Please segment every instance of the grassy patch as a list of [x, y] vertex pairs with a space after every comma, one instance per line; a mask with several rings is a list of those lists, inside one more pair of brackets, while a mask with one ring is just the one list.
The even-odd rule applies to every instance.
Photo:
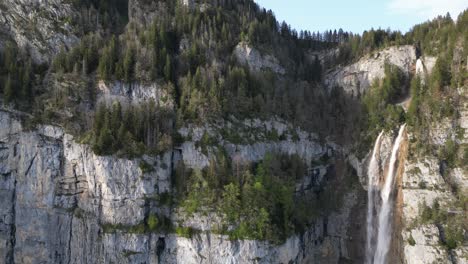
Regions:
[[176, 227], [175, 231], [178, 236], [187, 238], [191, 238], [196, 234], [200, 232], [200, 231], [195, 229], [191, 227], [182, 227], [178, 226], [180, 227]]

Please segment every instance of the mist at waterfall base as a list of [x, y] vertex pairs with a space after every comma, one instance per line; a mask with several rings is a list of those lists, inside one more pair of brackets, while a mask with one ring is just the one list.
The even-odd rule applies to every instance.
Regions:
[[398, 135], [394, 142], [388, 166], [387, 174], [382, 185], [380, 181], [380, 171], [384, 169], [380, 167], [380, 156], [379, 158], [380, 147], [383, 135], [383, 130], [379, 135], [375, 143], [369, 164], [367, 173], [368, 179], [368, 204], [367, 217], [366, 221], [367, 225], [366, 258], [366, 263], [371, 264], [383, 264], [387, 263], [387, 256], [391, 242], [392, 214], [394, 202], [391, 194], [394, 189], [395, 167], [398, 157], [400, 146], [403, 139], [406, 123], [400, 127]]

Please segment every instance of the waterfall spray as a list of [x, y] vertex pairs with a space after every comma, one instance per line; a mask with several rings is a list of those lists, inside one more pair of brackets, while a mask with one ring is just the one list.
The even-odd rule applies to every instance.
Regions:
[[378, 227], [377, 242], [376, 251], [374, 257], [374, 263], [381, 264], [386, 263], [386, 257], [389, 249], [391, 238], [391, 234], [392, 206], [393, 204], [390, 198], [391, 193], [393, 189], [394, 182], [395, 166], [398, 156], [400, 145], [403, 138], [405, 128], [407, 124], [403, 124], [400, 128], [398, 135], [395, 141], [393, 146], [389, 165], [388, 172], [381, 194], [382, 203], [379, 214], [378, 223]]
[[379, 167], [379, 163], [377, 157], [378, 151], [380, 147], [381, 141], [383, 134], [383, 130], [377, 138], [374, 146], [370, 162], [369, 163], [367, 174], [368, 178], [368, 188], [367, 192], [368, 196], [367, 221], [367, 229], [366, 252], [366, 263], [372, 263], [373, 245], [372, 241], [374, 232], [374, 212], [376, 205], [375, 200], [376, 193], [378, 186]]

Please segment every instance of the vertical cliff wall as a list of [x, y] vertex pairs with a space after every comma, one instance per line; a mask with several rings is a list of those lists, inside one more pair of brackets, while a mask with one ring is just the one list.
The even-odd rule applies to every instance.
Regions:
[[[0, 229], [0, 258], [3, 263], [180, 263], [221, 262], [227, 259], [235, 263], [336, 263], [344, 261], [355, 262], [363, 257], [360, 250], [365, 241], [360, 223], [364, 216], [364, 193], [357, 185], [344, 196], [340, 209], [330, 214], [317, 218], [306, 232], [290, 238], [280, 245], [259, 241], [234, 241], [225, 236], [213, 234], [208, 229], [189, 238], [160, 231], [149, 232], [141, 228], [150, 215], [166, 216], [176, 223], [180, 221], [170, 208], [160, 203], [157, 197], [171, 190], [171, 151], [158, 156], [131, 160], [94, 155], [89, 146], [80, 144], [60, 128], [52, 126], [41, 126], [32, 130], [23, 129], [20, 113], [0, 111]], [[244, 149], [246, 157], [262, 157], [269, 150], [284, 148], [292, 152], [296, 151], [295, 144], [284, 142], [277, 145], [253, 145]], [[325, 176], [336, 183], [349, 173], [346, 163], [339, 162]], [[189, 161], [195, 152], [203, 156], [200, 148], [194, 148], [189, 152], [182, 151], [181, 156]], [[317, 151], [314, 144], [304, 144], [305, 148], [300, 148], [306, 156]], [[150, 172], [142, 170], [139, 163], [143, 160], [153, 168]], [[191, 225], [199, 225], [206, 219], [202, 216], [192, 221]], [[319, 148], [319, 152], [327, 152], [327, 148]]]

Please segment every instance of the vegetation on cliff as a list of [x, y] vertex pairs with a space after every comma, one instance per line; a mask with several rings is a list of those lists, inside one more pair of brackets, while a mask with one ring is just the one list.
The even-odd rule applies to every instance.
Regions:
[[[78, 13], [69, 19], [80, 33], [80, 42], [71, 49], [62, 48], [45, 66], [32, 63], [27, 50], [19, 49], [14, 41], [6, 41], [0, 50], [0, 93], [4, 104], [31, 113], [35, 122], [59, 124], [91, 145], [97, 155], [117, 155], [130, 158], [145, 154], [158, 155], [178, 145], [176, 129], [188, 124], [202, 124], [233, 117], [238, 119], [279, 117], [298, 127], [338, 143], [356, 142], [363, 154], [381, 129], [390, 130], [397, 128], [399, 123], [407, 122], [413, 135], [411, 151], [435, 154], [450, 167], [468, 165], [468, 150], [455, 136], [440, 147], [428, 143], [430, 128], [443, 118], [458, 119], [461, 99], [456, 89], [467, 85], [468, 31], [468, 11], [463, 12], [455, 22], [447, 15], [416, 26], [407, 33], [377, 29], [354, 35], [341, 29], [322, 32], [295, 31], [286, 23], [279, 23], [272, 12], [260, 8], [251, 0], [203, 0], [195, 9], [184, 6], [180, 1], [166, 0], [152, 1], [158, 8], [158, 14], [149, 24], [128, 16], [129, 6], [126, 0], [100, 1], [70, 1]], [[298, 156], [270, 155], [257, 164], [240, 164], [231, 162], [220, 147], [216, 161], [203, 171], [191, 170], [181, 165], [174, 170], [174, 182], [177, 205], [190, 214], [207, 208], [224, 216], [224, 224], [219, 231], [232, 237], [281, 241], [311, 224], [320, 207], [323, 211], [336, 209], [321, 191], [299, 197], [295, 192], [295, 185], [306, 173], [306, 167]], [[327, 90], [321, 82], [324, 74], [334, 66], [351, 62], [364, 55], [385, 47], [403, 44], [415, 45], [418, 55], [434, 55], [438, 57], [433, 73], [423, 80], [411, 73], [407, 76], [391, 64], [385, 64], [385, 78], [374, 83], [367, 93], [360, 98], [352, 98], [338, 87]], [[165, 108], [158, 100], [127, 104], [97, 100], [99, 81], [111, 86], [116, 83], [131, 84], [154, 84], [165, 91], [175, 104]], [[239, 61], [233, 52], [241, 42], [271, 57], [285, 70], [284, 74], [275, 73], [272, 69], [254, 70]], [[154, 217], [141, 224], [137, 231], [154, 231], [160, 222]], [[204, 136], [201, 143], [203, 151], [207, 152], [207, 145], [216, 145], [216, 140]], [[406, 114], [397, 104], [408, 96], [412, 99]], [[223, 135], [232, 143], [239, 143], [242, 139], [235, 135]], [[193, 232], [180, 226], [176, 231], [185, 234]], [[280, 139], [272, 132], [267, 139], [273, 141]], [[142, 172], [150, 170], [147, 164], [141, 163]], [[151, 1], [139, 1], [143, 8]], [[109, 226], [109, 231], [124, 227]], [[354, 173], [342, 173], [350, 179]], [[327, 195], [340, 195], [330, 190]]]

